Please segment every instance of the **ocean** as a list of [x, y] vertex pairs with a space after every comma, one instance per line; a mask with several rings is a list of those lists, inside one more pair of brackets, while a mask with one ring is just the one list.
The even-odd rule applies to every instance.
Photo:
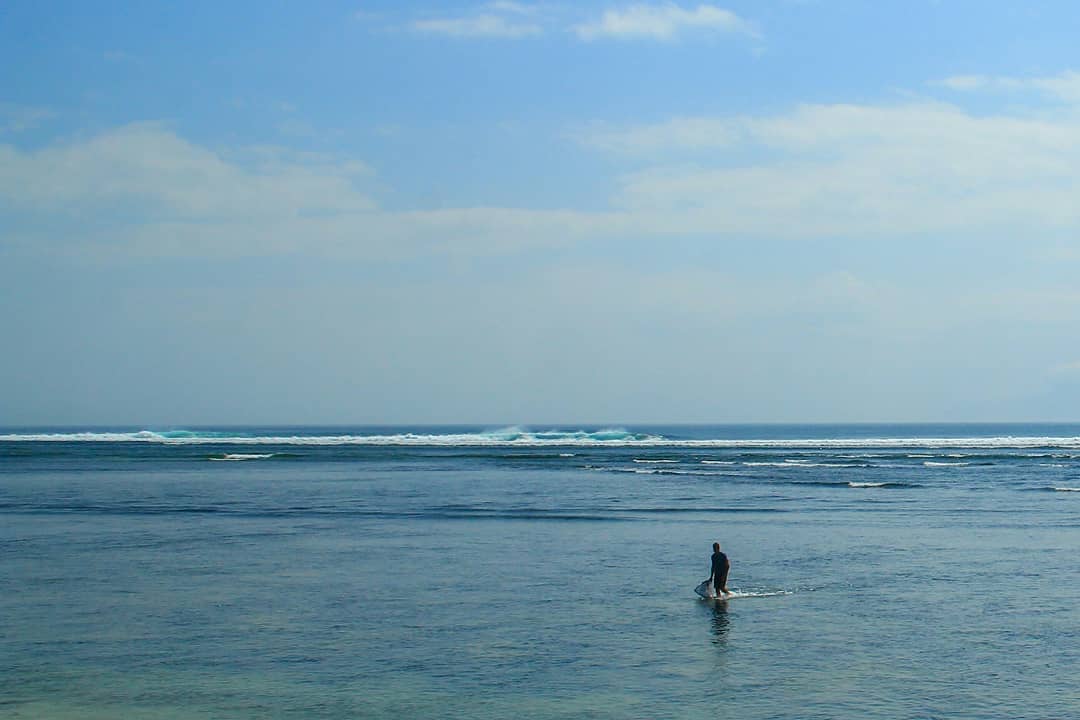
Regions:
[[[833, 425], [469, 427], [3, 428], [0, 439], [0, 718], [205, 718], [1080, 718], [1080, 425], [951, 425]], [[720, 542], [731, 561], [728, 602], [700, 600], [692, 589], [708, 576], [712, 542]]]

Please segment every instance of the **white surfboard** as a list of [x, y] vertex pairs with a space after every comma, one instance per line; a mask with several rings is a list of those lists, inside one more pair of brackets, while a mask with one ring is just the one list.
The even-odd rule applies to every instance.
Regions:
[[784, 590], [772, 591], [753, 591], [733, 590], [728, 593], [718, 597], [715, 593], [713, 585], [711, 581], [707, 580], [699, 584], [694, 591], [700, 598], [711, 600], [728, 600], [740, 598], [755, 597], [773, 597], [793, 594], [792, 592]]
[[705, 580], [696, 587], [694, 591], [700, 597], [704, 599], [716, 599], [716, 595], [714, 589], [713, 584], [711, 580]]

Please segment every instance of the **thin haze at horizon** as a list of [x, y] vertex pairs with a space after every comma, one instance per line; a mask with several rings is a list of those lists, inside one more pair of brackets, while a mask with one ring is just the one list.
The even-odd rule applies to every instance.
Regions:
[[9, 2], [0, 11], [0, 226], [0, 425], [152, 424], [1066, 421], [1080, 418], [1080, 64], [1074, 46], [1080, 7], [1068, 2], [993, 4], [949, 0], [884, 3], [820, 0], [732, 2], [389, 2], [259, 3]]

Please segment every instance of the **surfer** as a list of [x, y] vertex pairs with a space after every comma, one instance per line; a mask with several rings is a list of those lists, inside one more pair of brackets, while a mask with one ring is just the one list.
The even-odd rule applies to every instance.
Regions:
[[717, 597], [729, 593], [726, 586], [726, 582], [730, 566], [729, 560], [725, 553], [721, 552], [719, 542], [713, 542], [713, 553], [711, 557], [711, 572], [710, 579], [713, 583]]

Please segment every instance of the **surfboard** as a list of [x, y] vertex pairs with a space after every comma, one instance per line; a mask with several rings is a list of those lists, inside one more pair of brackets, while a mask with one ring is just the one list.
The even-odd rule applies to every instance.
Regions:
[[716, 599], [716, 597], [712, 583], [709, 579], [700, 583], [694, 590], [698, 596], [704, 599]]
[[738, 598], [760, 598], [784, 596], [794, 594], [790, 590], [743, 590], [737, 589], [731, 590], [728, 594], [718, 597], [715, 594], [713, 586], [711, 581], [706, 580], [699, 584], [694, 590], [697, 595], [703, 599], [712, 600], [730, 600]]

